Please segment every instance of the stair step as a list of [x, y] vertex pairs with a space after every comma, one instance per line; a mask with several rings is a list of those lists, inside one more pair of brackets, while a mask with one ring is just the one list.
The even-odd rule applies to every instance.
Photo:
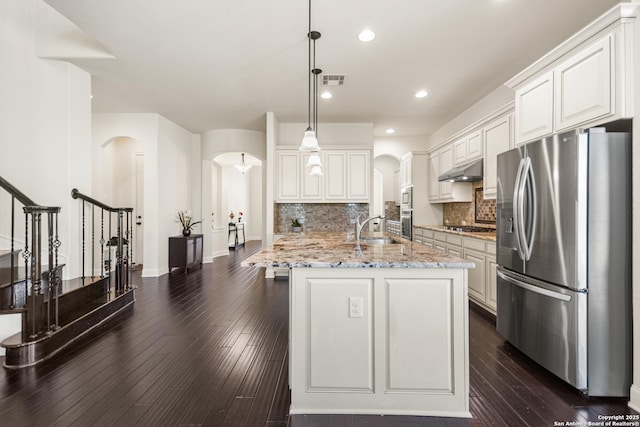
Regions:
[[61, 350], [104, 323], [124, 312], [126, 308], [132, 305], [135, 300], [135, 289], [118, 294], [113, 290], [96, 298], [92, 301], [85, 303], [87, 310], [82, 314], [80, 306], [77, 313], [79, 317], [73, 319], [69, 310], [68, 322], [54, 331], [34, 341], [22, 342], [22, 335], [19, 333], [5, 339], [0, 345], [6, 349], [4, 367], [12, 369], [16, 369], [34, 365], [50, 358]]
[[[61, 284], [59, 297], [61, 298], [65, 295], [71, 294], [75, 292], [86, 293], [88, 287], [98, 283], [109, 279], [108, 276], [101, 278], [96, 276], [92, 278], [90, 277], [67, 280], [63, 280]], [[14, 284], [14, 288], [16, 303], [16, 307], [22, 307], [25, 303], [26, 299], [25, 290], [26, 294], [30, 295], [30, 286], [25, 287], [24, 276], [22, 274], [22, 279]], [[11, 310], [11, 284], [4, 284], [0, 286], [0, 311], [5, 310]], [[48, 292], [47, 279], [48, 270], [43, 273], [43, 293], [47, 298]], [[92, 299], [98, 294], [94, 294], [88, 299]], [[100, 292], [102, 293], [106, 292], [106, 287]], [[65, 265], [61, 265], [57, 267], [60, 269]]]

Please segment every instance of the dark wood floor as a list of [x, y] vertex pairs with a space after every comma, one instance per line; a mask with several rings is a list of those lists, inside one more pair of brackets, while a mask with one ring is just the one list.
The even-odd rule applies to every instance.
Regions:
[[598, 421], [598, 415], [635, 414], [622, 399], [587, 399], [503, 343], [489, 319], [472, 310], [470, 317], [471, 419], [383, 416], [338, 415], [288, 416], [287, 368], [288, 286], [286, 280], [265, 280], [262, 270], [239, 267], [240, 260], [259, 249], [259, 242], [249, 242], [246, 247], [186, 275], [178, 271], [155, 279], [135, 279], [138, 286], [136, 306], [124, 317], [40, 366], [19, 371], [5, 371], [0, 381], [0, 426], [266, 426], [270, 427], [345, 426], [553, 426], [556, 421]]

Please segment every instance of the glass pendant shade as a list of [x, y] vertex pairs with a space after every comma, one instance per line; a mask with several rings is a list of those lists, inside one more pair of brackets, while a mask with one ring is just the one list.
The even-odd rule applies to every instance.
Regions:
[[299, 148], [300, 151], [319, 151], [320, 149], [316, 136], [315, 132], [308, 127], [305, 132]]
[[318, 165], [311, 167], [310, 175], [314, 176], [312, 175], [322, 176], [323, 174], [321, 166], [316, 166]]
[[314, 166], [322, 166], [321, 160], [319, 154], [316, 152], [312, 152], [308, 159], [307, 166], [313, 167]]
[[243, 174], [249, 170], [252, 166], [253, 165], [246, 164], [244, 160], [244, 153], [242, 153], [241, 156], [241, 163], [233, 166], [236, 168]]

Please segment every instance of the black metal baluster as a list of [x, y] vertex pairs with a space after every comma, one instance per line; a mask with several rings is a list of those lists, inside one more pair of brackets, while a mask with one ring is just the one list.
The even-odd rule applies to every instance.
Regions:
[[95, 205], [91, 204], [91, 246], [91, 273], [92, 283], [95, 278], [95, 214], [94, 209]]
[[[57, 274], [56, 274], [55, 283], [55, 325], [57, 329], [59, 326], [59, 301], [60, 289], [62, 278]], [[56, 212], [55, 217], [55, 235], [54, 246], [55, 254], [54, 258], [55, 268], [56, 272], [58, 271], [58, 251], [61, 244], [58, 233], [58, 215]]]
[[22, 256], [23, 256], [25, 269], [24, 292], [24, 305], [27, 305], [28, 293], [29, 271], [29, 264], [30, 260], [29, 259], [30, 255], [29, 250], [29, 236], [28, 232], [29, 214], [25, 212], [25, 249]]
[[127, 247], [128, 255], [125, 260], [125, 289], [129, 290], [129, 280], [130, 264], [132, 257], [132, 246], [130, 224], [130, 212], [126, 210], [126, 221]]
[[33, 339], [37, 338], [40, 332], [40, 325], [42, 317], [42, 308], [41, 269], [41, 262], [40, 258], [41, 250], [41, 216], [40, 212], [31, 212], [32, 232], [32, 236], [31, 277], [31, 305], [29, 312], [31, 313], [30, 338]]
[[14, 254], [15, 246], [14, 248], [15, 232], [15, 198], [16, 197], [12, 196], [11, 201], [11, 244], [10, 263], [11, 297], [10, 308], [12, 309], [16, 307], [16, 300], [15, 285], [16, 287], [15, 278], [15, 270], [14, 272], [15, 265], [14, 258]]
[[46, 330], [49, 331], [52, 329], [52, 319], [53, 315], [52, 311], [53, 301], [53, 289], [55, 278], [55, 268], [53, 256], [53, 213], [48, 211], [47, 215], [48, 245], [48, 266], [47, 301], [47, 325]]
[[108, 253], [109, 265], [109, 269], [108, 273], [110, 277], [109, 281], [108, 282], [108, 287], [109, 293], [111, 290], [111, 276], [112, 261], [113, 263], [112, 256], [112, 247], [113, 243], [111, 239], [112, 235], [112, 212], [109, 212], [108, 216], [109, 218], [109, 249]]
[[82, 281], [84, 285], [85, 273], [85, 203], [86, 202], [82, 201], [82, 253]]
[[101, 208], [101, 228], [100, 249], [100, 257], [101, 271], [100, 278], [104, 278], [105, 277], [104, 254], [104, 247], [105, 243], [104, 234], [104, 210], [105, 209]]

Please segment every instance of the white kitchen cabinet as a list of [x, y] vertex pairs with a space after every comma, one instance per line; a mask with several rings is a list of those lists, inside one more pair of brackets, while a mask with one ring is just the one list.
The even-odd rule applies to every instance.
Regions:
[[[454, 165], [453, 158], [453, 152], [452, 147], [446, 147], [440, 151], [440, 174], [452, 169]], [[440, 192], [439, 192], [441, 200], [447, 200], [453, 198], [453, 183], [446, 181], [442, 181], [440, 184]]]
[[318, 175], [310, 175], [310, 168], [307, 164], [311, 153], [302, 153], [301, 176], [302, 185], [301, 192], [301, 197], [303, 200], [314, 201], [318, 201], [322, 200], [322, 177]]
[[468, 277], [468, 291], [470, 296], [478, 300], [485, 301], [486, 297], [486, 292], [485, 285], [486, 287], [485, 256], [483, 253], [477, 252], [471, 250], [465, 249], [464, 254], [464, 259], [474, 263], [476, 268], [469, 270]]
[[623, 118], [632, 118], [634, 113], [633, 97], [628, 95], [635, 90], [636, 80], [634, 66], [638, 61], [637, 28], [633, 19], [625, 19], [623, 10], [613, 10], [596, 20], [514, 77], [506, 85], [515, 90], [515, 136], [516, 144], [521, 144], [555, 133], [580, 127], [590, 127]]
[[584, 49], [554, 69], [555, 92], [554, 101], [556, 131], [567, 129], [592, 119], [612, 113], [614, 84], [611, 71], [612, 66], [611, 47], [613, 40], [613, 35], [609, 35]]
[[508, 151], [512, 144], [511, 138], [512, 134], [512, 115], [510, 114], [499, 118], [484, 127], [482, 131], [485, 148], [484, 167], [483, 166], [484, 176], [483, 191], [485, 199], [495, 199], [497, 194], [497, 158], [498, 154]]
[[461, 164], [466, 162], [467, 156], [467, 138], [463, 138], [457, 141], [452, 144], [453, 154], [453, 160], [455, 165]]
[[324, 167], [325, 195], [325, 199], [330, 200], [342, 200], [346, 199], [346, 153], [342, 152], [325, 152]]
[[455, 233], [436, 231], [420, 227], [414, 227], [414, 242], [466, 260], [474, 263], [476, 268], [468, 270], [468, 291], [470, 299], [491, 313], [495, 314], [497, 305], [497, 285], [496, 274], [497, 270], [496, 255], [496, 245], [493, 241], [460, 235]]
[[351, 201], [369, 201], [370, 185], [370, 157], [368, 152], [348, 152], [347, 155], [347, 198]]
[[452, 144], [453, 156], [453, 163], [455, 166], [470, 162], [470, 161], [482, 158], [483, 154], [482, 135], [481, 130], [475, 130], [461, 139], [456, 141]]
[[516, 90], [515, 96], [516, 124], [516, 144], [527, 142], [536, 139], [552, 134], [553, 130], [553, 71], [550, 71], [520, 88]]
[[402, 187], [409, 186], [413, 184], [413, 153], [407, 153], [401, 158], [400, 169]]
[[468, 283], [469, 293], [469, 297], [475, 302], [495, 315], [496, 309], [496, 297], [497, 293], [496, 272], [497, 268], [495, 250], [496, 247], [494, 242], [465, 236], [463, 241], [464, 249], [464, 259], [475, 263], [476, 266], [474, 270], [469, 270], [469, 279]]
[[487, 292], [485, 301], [490, 308], [494, 311], [497, 309], [497, 264], [495, 255], [493, 256], [487, 255], [486, 260], [486, 272], [487, 276], [486, 278]]
[[310, 169], [307, 164], [310, 153], [302, 153], [297, 150], [286, 149], [277, 151], [277, 167], [276, 202], [309, 202], [313, 203], [326, 202], [352, 202], [357, 201], [368, 202], [370, 198], [371, 173], [370, 150], [324, 150], [319, 153], [323, 164], [323, 176], [310, 175]]
[[454, 167], [454, 160], [453, 145], [449, 144], [435, 152], [431, 153], [429, 159], [429, 201], [432, 203], [457, 202], [470, 202], [472, 198], [471, 183], [462, 183], [458, 182], [454, 183], [446, 181], [438, 182], [438, 176]]
[[283, 152], [279, 152], [277, 157], [278, 161], [277, 171], [278, 173], [278, 191], [277, 200], [284, 201], [296, 201], [300, 199], [300, 188], [299, 181], [301, 165], [300, 155], [299, 152], [289, 151], [285, 151]]
[[482, 134], [480, 130], [473, 132], [467, 136], [467, 151], [466, 162], [479, 159], [483, 156], [484, 149], [482, 141], [483, 141]]
[[440, 169], [439, 163], [440, 159], [439, 152], [434, 152], [429, 155], [429, 186], [428, 184], [429, 192], [429, 201], [433, 202], [437, 202], [440, 198], [440, 184], [438, 180], [439, 173]]

